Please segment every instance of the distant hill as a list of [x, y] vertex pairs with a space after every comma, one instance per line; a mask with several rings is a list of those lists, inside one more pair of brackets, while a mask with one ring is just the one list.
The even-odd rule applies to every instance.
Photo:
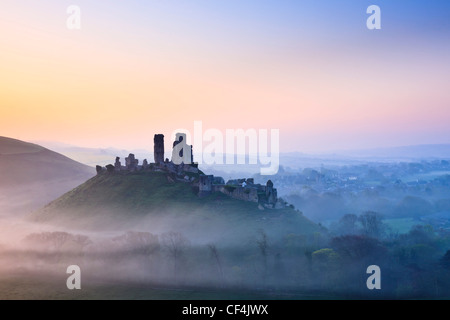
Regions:
[[[342, 150], [331, 150], [318, 153], [286, 152], [280, 154], [280, 165], [288, 171], [297, 170], [307, 168], [333, 168], [341, 166], [366, 164], [376, 162], [415, 162], [423, 160], [427, 161], [437, 159], [450, 159], [450, 144], [425, 144], [421, 145], [402, 146], [379, 148], [356, 149]], [[145, 159], [152, 161], [153, 157], [153, 150], [125, 150], [114, 148], [88, 148], [49, 141], [38, 141], [37, 144], [44, 146], [77, 161], [90, 166], [100, 165], [104, 166], [113, 162], [116, 156], [123, 158], [132, 153], [141, 161]], [[218, 176], [222, 176], [226, 179], [234, 179], [241, 178], [246, 176], [250, 177], [260, 172], [260, 165], [241, 165], [213, 164], [211, 165], [203, 164], [202, 168], [207, 172]], [[194, 159], [198, 159], [198, 155], [194, 153]], [[170, 153], [165, 156], [170, 158]]]
[[6, 137], [0, 137], [0, 215], [11, 214], [9, 213], [19, 214], [36, 209], [66, 192], [95, 175], [95, 169], [70, 159], [62, 155], [42, 147], [38, 145]]
[[175, 230], [197, 239], [220, 239], [221, 241], [242, 239], [261, 229], [273, 237], [283, 236], [291, 233], [300, 234], [310, 234], [321, 229], [293, 208], [259, 210], [257, 203], [249, 202], [233, 199], [221, 193], [216, 193], [199, 199], [190, 183], [174, 181], [164, 172], [138, 172], [125, 174], [104, 174], [96, 176], [34, 213], [30, 218], [35, 221], [72, 226], [77, 228], [97, 231], [139, 229], [158, 232]]
[[315, 168], [327, 167], [328, 168], [351, 165], [357, 165], [378, 162], [388, 163], [397, 162], [415, 162], [435, 160], [450, 160], [450, 144], [427, 144], [423, 145], [417, 145], [392, 147], [363, 149], [337, 150], [332, 150], [315, 154], [310, 154], [298, 152], [280, 153], [280, 163], [283, 167], [292, 169]]
[[[105, 166], [113, 161], [118, 156], [124, 159], [128, 154], [133, 153], [141, 162], [145, 159], [152, 161], [153, 159], [153, 150], [135, 149], [125, 150], [111, 147], [107, 148], [90, 148], [49, 141], [36, 141], [37, 144], [57, 152], [83, 164], [94, 167], [97, 165]], [[170, 157], [169, 153], [166, 157]]]
[[403, 146], [382, 148], [377, 148], [362, 150], [355, 150], [344, 152], [340, 152], [340, 154], [346, 154], [353, 157], [372, 158], [376, 158], [373, 160], [408, 160], [412, 161], [436, 159], [450, 159], [450, 144], [426, 144], [422, 145]]

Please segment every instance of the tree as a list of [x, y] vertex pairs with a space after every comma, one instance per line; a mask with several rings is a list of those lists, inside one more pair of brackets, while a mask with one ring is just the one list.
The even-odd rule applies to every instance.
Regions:
[[267, 272], [268, 264], [267, 266], [268, 251], [269, 247], [267, 234], [262, 230], [259, 230], [259, 236], [256, 241], [257, 246], [260, 252], [262, 258], [263, 270], [263, 282], [265, 282], [267, 277]]
[[82, 256], [84, 255], [84, 250], [85, 248], [93, 243], [88, 236], [76, 234], [72, 236], [71, 240], [75, 245], [75, 249], [78, 254]]
[[435, 238], [435, 233], [433, 227], [430, 225], [416, 225], [411, 228], [411, 229], [408, 234], [408, 237], [412, 244], [413, 243], [417, 243], [428, 244], [432, 242]]
[[173, 268], [175, 280], [177, 278], [179, 261], [188, 245], [190, 244], [190, 241], [180, 233], [171, 231], [172, 232], [163, 233], [160, 238], [161, 238], [161, 242], [163, 246], [167, 251], [169, 255], [173, 261]]
[[92, 242], [89, 237], [82, 235], [74, 235], [72, 238], [72, 240], [75, 244], [79, 246], [82, 251], [86, 246], [92, 244]]
[[220, 278], [223, 283], [224, 279], [224, 276], [221, 259], [216, 246], [215, 244], [208, 244], [207, 246], [210, 252], [211, 257], [212, 257], [216, 264]]
[[450, 250], [447, 250], [444, 256], [440, 259], [440, 263], [444, 268], [449, 269], [450, 269]]
[[87, 236], [81, 235], [76, 235], [65, 232], [55, 231], [57, 232], [50, 232], [32, 233], [25, 237], [24, 242], [34, 249], [38, 249], [50, 253], [47, 259], [51, 259], [55, 262], [61, 262], [62, 259], [69, 258], [73, 259], [75, 255], [82, 255], [83, 249], [92, 242], [90, 240]]
[[330, 267], [336, 267], [335, 265], [339, 258], [339, 254], [336, 253], [333, 249], [329, 248], [325, 248], [314, 251], [311, 256], [312, 260], [312, 263], [315, 265], [322, 271], [329, 268]]
[[34, 246], [42, 246], [48, 249], [56, 251], [60, 251], [62, 247], [69, 239], [74, 236], [66, 232], [43, 232], [41, 233], [36, 233], [30, 234], [25, 237], [24, 241]]
[[339, 260], [340, 260], [339, 254], [330, 248], [325, 248], [314, 251], [311, 255], [311, 259], [313, 268], [313, 278], [321, 284], [322, 286], [333, 287], [337, 284], [336, 280], [337, 281], [340, 268]]
[[420, 197], [411, 196], [407, 196], [402, 199], [396, 208], [396, 215], [400, 217], [412, 217], [416, 218], [427, 215], [433, 213], [433, 205], [428, 201]]
[[380, 214], [372, 211], [367, 211], [359, 216], [359, 220], [362, 226], [362, 230], [365, 235], [369, 237], [372, 237], [377, 238], [381, 236], [382, 236], [385, 231], [385, 227], [383, 223], [382, 222], [382, 218]]
[[343, 235], [348, 234], [357, 234], [358, 230], [357, 225], [358, 219], [357, 215], [353, 214], [344, 214], [346, 215], [342, 216], [338, 223], [336, 230], [339, 234]]
[[156, 252], [160, 249], [160, 244], [158, 238], [158, 236], [147, 232], [138, 232], [130, 231], [120, 236], [113, 239], [113, 241], [117, 243], [121, 249], [127, 253], [134, 254], [138, 254], [148, 256]]
[[387, 249], [376, 239], [358, 235], [346, 235], [344, 236], [336, 237], [331, 240], [331, 247], [341, 256], [351, 260], [352, 261], [356, 261], [360, 260], [369, 256], [374, 257], [380, 257], [384, 255]]

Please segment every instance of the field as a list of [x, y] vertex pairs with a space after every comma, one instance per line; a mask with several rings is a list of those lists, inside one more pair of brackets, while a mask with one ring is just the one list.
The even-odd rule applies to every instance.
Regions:
[[392, 232], [401, 234], [409, 232], [413, 226], [420, 224], [422, 223], [416, 219], [412, 218], [398, 218], [394, 219], [387, 219], [382, 221], [389, 227]]
[[255, 290], [232, 289], [190, 288], [176, 288], [164, 287], [160, 285], [136, 283], [114, 283], [105, 281], [91, 280], [82, 281], [82, 288], [79, 290], [69, 290], [66, 286], [66, 275], [62, 274], [57, 276], [45, 274], [17, 273], [0, 274], [0, 299], [3, 300], [300, 300], [323, 299], [336, 299], [336, 296], [310, 293], [288, 292], [263, 292]]
[[402, 179], [406, 182], [411, 182], [420, 180], [425, 181], [430, 181], [446, 175], [450, 175], [450, 171], [431, 171], [433, 172], [421, 173], [420, 173], [409, 175]]

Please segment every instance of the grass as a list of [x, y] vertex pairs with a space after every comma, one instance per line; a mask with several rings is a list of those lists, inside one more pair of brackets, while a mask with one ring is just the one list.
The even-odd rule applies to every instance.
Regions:
[[149, 209], [161, 209], [168, 204], [169, 199], [176, 202], [189, 202], [196, 198], [187, 185], [183, 183], [170, 183], [165, 174], [158, 172], [145, 172], [145, 173], [122, 175], [110, 175], [106, 174], [96, 176], [49, 204], [42, 210], [37, 213], [52, 214], [67, 208], [90, 209], [85, 211], [92, 213], [98, 208], [106, 206], [113, 209], [131, 210], [136, 213], [141, 213]]
[[445, 175], [449, 175], [450, 171], [434, 171], [425, 173], [420, 173], [409, 175], [407, 176], [402, 179], [406, 182], [413, 182], [418, 180], [429, 181], [436, 179]]
[[393, 219], [387, 219], [382, 221], [395, 232], [397, 232], [401, 234], [408, 233], [414, 225], [421, 224], [421, 222], [413, 218], [397, 218]]
[[169, 216], [177, 218], [179, 227], [212, 234], [213, 230], [225, 230], [230, 235], [241, 235], [248, 234], [249, 230], [266, 229], [268, 233], [273, 232], [288, 234], [312, 233], [318, 231], [319, 227], [292, 208], [259, 210], [257, 203], [238, 200], [219, 192], [200, 198], [194, 192], [191, 183], [175, 181], [169, 177], [167, 173], [146, 171], [130, 174], [104, 174], [96, 176], [51, 203], [31, 216], [33, 220], [44, 222], [62, 219], [83, 220], [89, 220], [93, 218], [99, 221], [106, 219], [110, 222], [116, 220], [129, 220], [139, 218], [165, 218]]
[[0, 137], [0, 154], [4, 155], [23, 154], [40, 152], [44, 150], [45, 149], [37, 145], [10, 138], [4, 137]]
[[25, 272], [0, 275], [0, 300], [7, 300], [299, 300], [322, 299], [335, 299], [336, 297], [330, 295], [299, 292], [280, 292], [243, 289], [226, 289], [179, 287], [164, 287], [160, 285], [156, 285], [141, 283], [128, 283], [87, 279], [83, 278], [81, 282], [81, 290], [69, 290], [66, 286], [67, 277], [65, 274], [57, 275], [25, 273]]

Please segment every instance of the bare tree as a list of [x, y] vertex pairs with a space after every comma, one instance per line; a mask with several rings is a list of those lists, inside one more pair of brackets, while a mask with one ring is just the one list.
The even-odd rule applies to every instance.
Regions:
[[182, 256], [185, 250], [190, 243], [188, 239], [180, 233], [171, 231], [171, 232], [164, 233], [160, 236], [162, 245], [167, 251], [172, 259], [174, 264], [173, 268], [175, 280], [177, 278], [180, 259]]
[[122, 250], [126, 251], [127, 253], [140, 255], [149, 256], [156, 252], [160, 249], [160, 244], [158, 238], [158, 236], [147, 232], [140, 232], [130, 231], [120, 236], [113, 239], [114, 242], [118, 243]]
[[260, 252], [262, 258], [263, 270], [263, 282], [265, 283], [267, 277], [268, 261], [267, 263], [268, 257], [268, 251], [269, 247], [267, 234], [263, 230], [259, 230], [259, 236], [256, 241], [256, 243]]
[[343, 235], [348, 234], [357, 234], [357, 223], [358, 219], [357, 215], [353, 214], [346, 214], [340, 218], [338, 225], [338, 230], [339, 234]]
[[380, 214], [372, 211], [369, 211], [364, 213], [359, 216], [359, 220], [361, 224], [363, 229], [363, 233], [367, 236], [377, 238], [383, 235], [384, 231], [384, 226], [382, 222], [382, 218]]
[[66, 232], [44, 232], [40, 233], [34, 233], [27, 236], [24, 241], [30, 244], [39, 246], [43, 246], [50, 250], [60, 251], [62, 247], [73, 235]]
[[224, 276], [221, 259], [216, 246], [215, 244], [208, 244], [207, 246], [210, 252], [211, 256], [214, 260], [216, 264], [220, 278], [222, 283], [224, 282]]
[[[33, 248], [46, 253], [46, 259], [55, 263], [59, 263], [69, 258], [74, 259], [76, 255], [81, 254], [84, 247], [90, 243], [88, 236], [69, 234], [71, 233], [56, 231], [54, 232], [46, 232], [29, 234], [24, 240], [25, 243]], [[74, 244], [78, 246], [77, 248]]]
[[88, 236], [80, 235], [75, 235], [72, 237], [72, 241], [78, 245], [81, 249], [82, 250], [87, 246], [93, 243], [91, 241]]

